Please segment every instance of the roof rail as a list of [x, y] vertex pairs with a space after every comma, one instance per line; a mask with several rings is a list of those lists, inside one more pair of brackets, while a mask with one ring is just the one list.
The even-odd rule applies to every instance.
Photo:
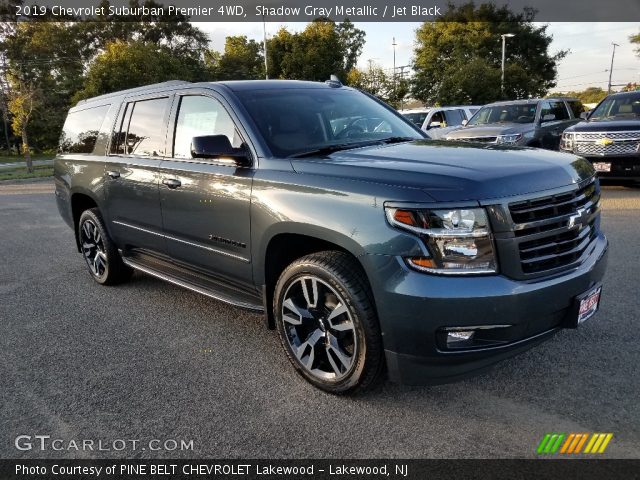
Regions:
[[154, 90], [159, 88], [183, 85], [185, 84], [189, 84], [192, 82], [180, 80], [170, 80], [167, 81], [129, 89], [113, 92], [82, 100], [76, 104], [79, 105], [85, 103], [108, 98], [114, 96], [118, 96], [138, 92], [142, 92], [148, 90]]

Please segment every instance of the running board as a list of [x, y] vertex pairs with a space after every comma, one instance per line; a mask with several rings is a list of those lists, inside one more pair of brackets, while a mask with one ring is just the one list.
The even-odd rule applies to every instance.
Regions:
[[122, 256], [122, 260], [124, 264], [134, 269], [170, 283], [223, 302], [257, 313], [264, 314], [264, 308], [262, 305], [240, 300], [229, 294], [221, 292], [212, 287], [207, 287], [195, 284], [186, 280], [157, 269], [126, 256]]

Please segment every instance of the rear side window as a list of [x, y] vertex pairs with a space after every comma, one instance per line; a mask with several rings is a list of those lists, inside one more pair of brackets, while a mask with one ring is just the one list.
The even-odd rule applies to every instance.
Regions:
[[111, 153], [142, 156], [162, 156], [164, 152], [164, 118], [166, 109], [168, 105], [168, 98], [145, 100], [127, 104], [120, 131], [115, 133]]
[[580, 101], [576, 100], [572, 100], [574, 101], [568, 101], [567, 103], [573, 113], [574, 117], [579, 118], [581, 113], [582, 113], [586, 110], [585, 109], [583, 105]]
[[456, 126], [461, 125], [464, 119], [463, 115], [462, 110], [456, 110], [452, 110], [444, 111], [447, 126]]
[[[542, 104], [541, 117], [542, 121], [552, 121], [550, 120], [545, 120], [545, 116], [552, 115], [554, 116], [553, 120], [564, 120], [569, 119], [569, 114], [564, 102], [560, 101], [546, 101]], [[552, 117], [546, 117], [550, 119]]]
[[59, 147], [60, 153], [78, 153], [89, 154], [93, 152], [99, 132], [107, 112], [109, 109], [109, 105], [102, 106], [69, 113], [65, 122], [60, 140]]

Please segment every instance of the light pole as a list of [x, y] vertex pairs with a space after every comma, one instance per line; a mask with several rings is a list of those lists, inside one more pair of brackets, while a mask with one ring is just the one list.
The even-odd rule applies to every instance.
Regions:
[[267, 49], [267, 44], [266, 27], [266, 23], [264, 17], [264, 13], [262, 17], [263, 19], [263, 43], [264, 57], [265, 75], [265, 79], [267, 80], [269, 79], [268, 74], [268, 70]]
[[395, 97], [396, 89], [396, 48], [397, 44], [396, 43], [395, 38], [394, 36], [392, 40], [393, 52], [393, 93]]
[[609, 95], [611, 93], [611, 89], [612, 83], [611, 85], [612, 77], [613, 65], [615, 54], [615, 52], [616, 46], [620, 46], [617, 44], [612, 42], [613, 48], [613, 50], [611, 60], [611, 65], [609, 71], [608, 92]]
[[506, 38], [510, 38], [515, 36], [515, 34], [509, 33], [505, 34], [501, 34], [502, 41], [502, 56], [501, 79], [501, 91], [504, 98], [504, 87], [505, 65], [505, 60], [506, 42]]

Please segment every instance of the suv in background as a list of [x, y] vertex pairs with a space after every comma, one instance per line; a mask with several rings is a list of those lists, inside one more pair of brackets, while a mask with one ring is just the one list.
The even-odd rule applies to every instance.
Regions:
[[[410, 384], [451, 381], [539, 344], [563, 328], [576, 328], [597, 311], [606, 261], [607, 241], [600, 228], [599, 184], [591, 164], [578, 156], [542, 151], [429, 142], [423, 132], [376, 98], [333, 81], [326, 83], [263, 80], [214, 83], [171, 82], [114, 93], [79, 102], [68, 114], [54, 166], [57, 209], [72, 230], [90, 276], [102, 286], [127, 281], [134, 269], [202, 294], [263, 314], [267, 327], [276, 329], [291, 364], [311, 384], [336, 394], [369, 387], [386, 369], [391, 379]], [[113, 310], [128, 315], [117, 302]], [[176, 322], [185, 313], [176, 308]]]
[[611, 94], [598, 104], [594, 110], [584, 115], [586, 121], [577, 124], [564, 131], [560, 147], [562, 151], [570, 152], [583, 156], [592, 163], [599, 176], [603, 178], [640, 180], [640, 91]]
[[481, 106], [449, 106], [445, 107], [422, 108], [399, 111], [403, 116], [427, 133], [430, 138], [435, 139], [442, 139], [450, 132], [459, 128], [466, 123]]
[[580, 121], [580, 115], [584, 109], [580, 101], [572, 98], [549, 98], [498, 102], [484, 106], [473, 116], [465, 126], [445, 136], [447, 140], [466, 141], [483, 143], [516, 145], [558, 150], [562, 133], [567, 128]]

